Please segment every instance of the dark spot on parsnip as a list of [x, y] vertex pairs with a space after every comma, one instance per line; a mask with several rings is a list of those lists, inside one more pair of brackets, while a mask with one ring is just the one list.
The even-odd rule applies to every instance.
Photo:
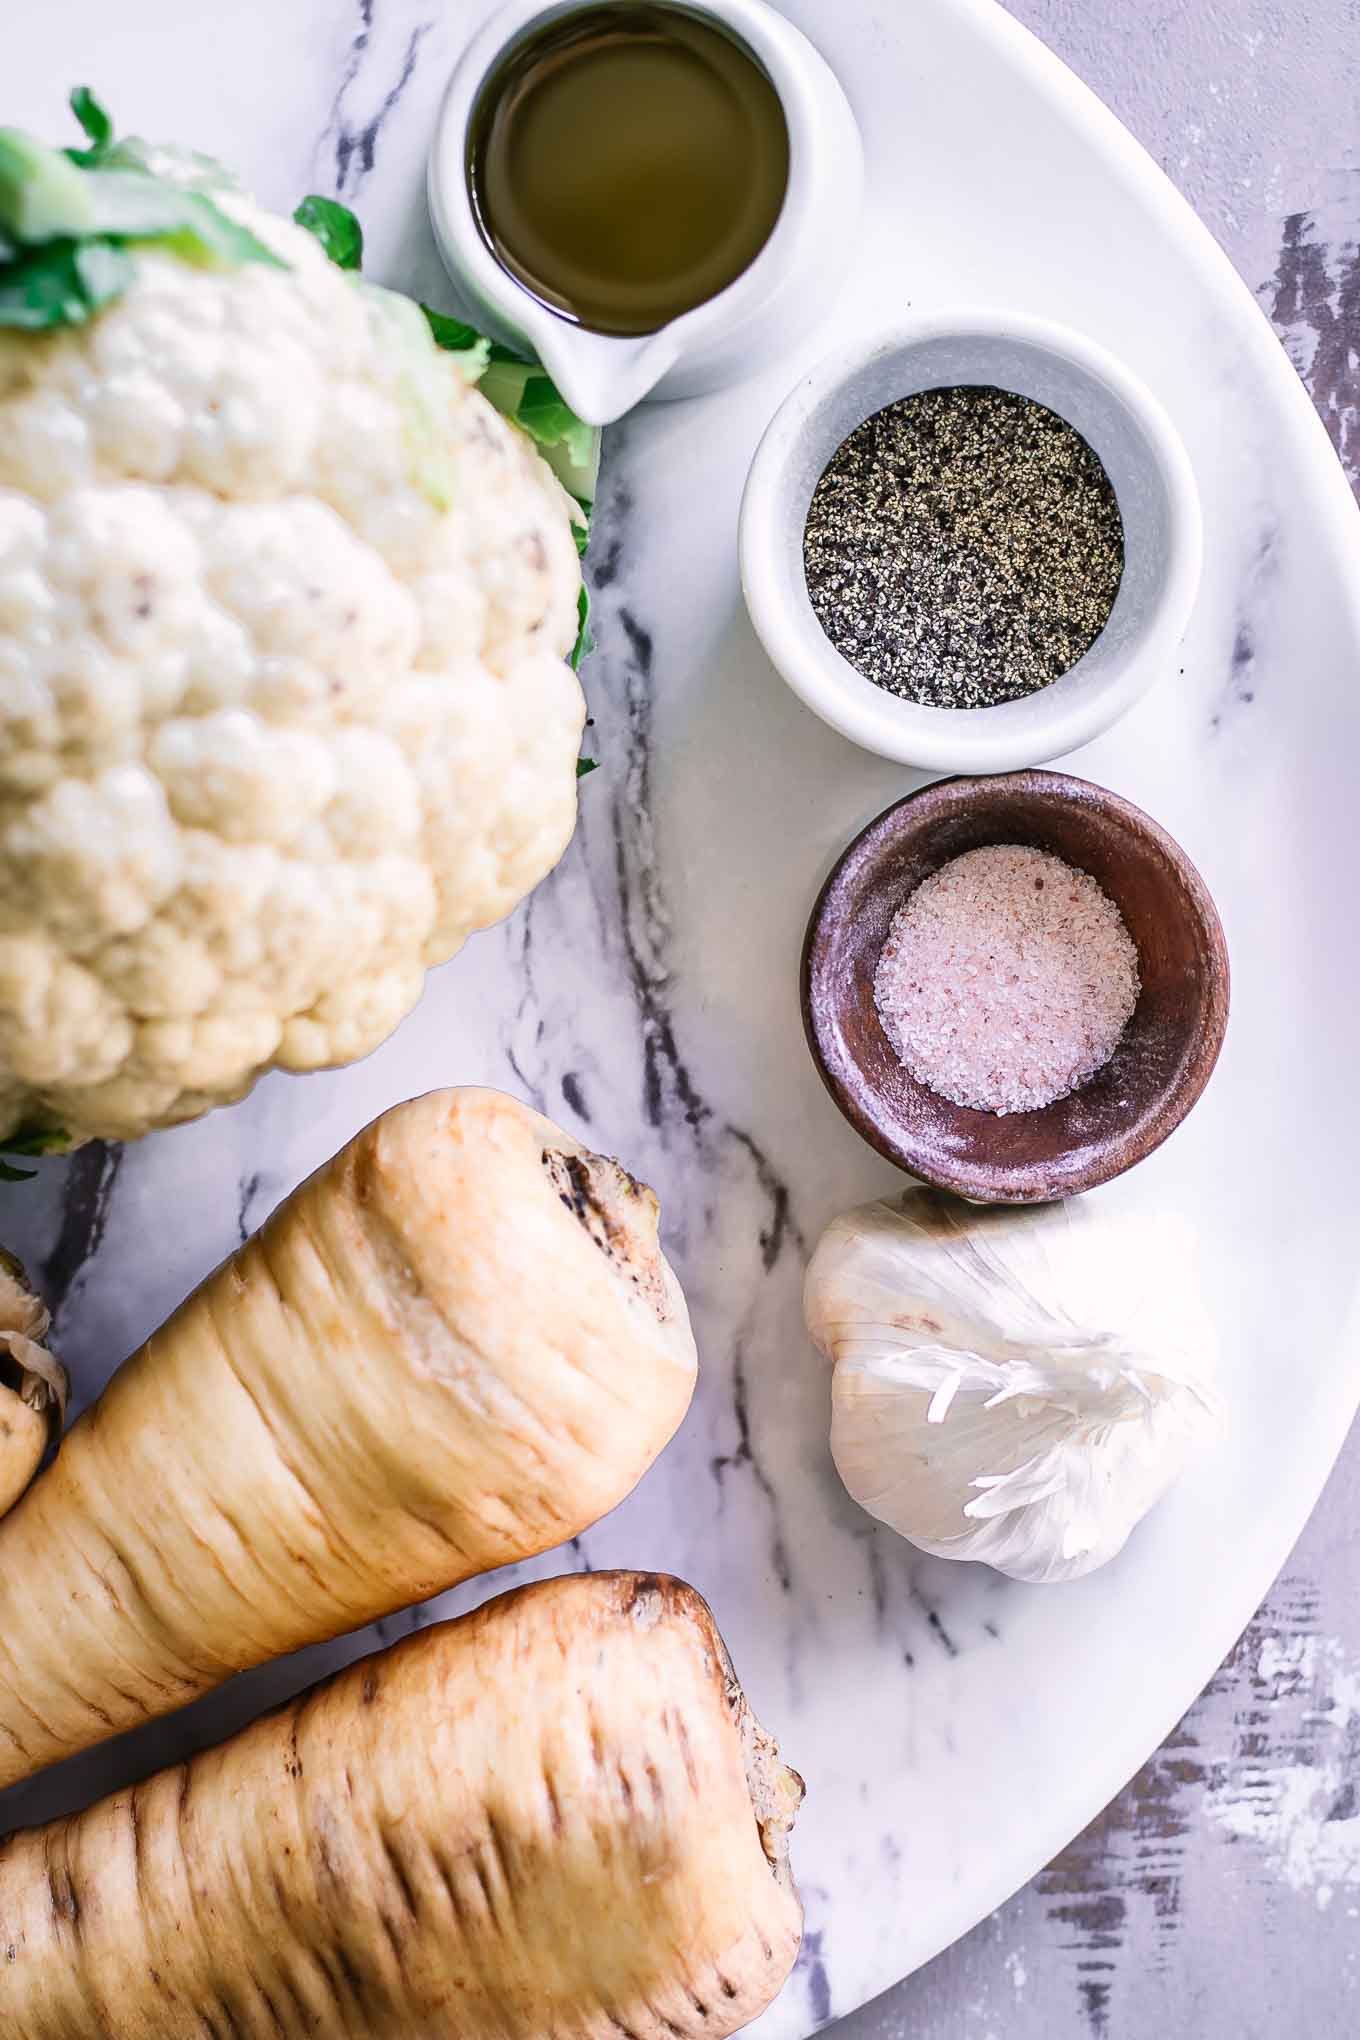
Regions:
[[[604, 1207], [597, 1192], [589, 1156], [545, 1150], [542, 1156], [543, 1163], [558, 1189], [560, 1200], [606, 1252], [617, 1252], [619, 1229], [612, 1216]], [[641, 1186], [619, 1164], [613, 1163], [621, 1182], [627, 1185], [634, 1194], [641, 1194]]]
[[361, 1974], [354, 1964], [342, 1943], [336, 1943], [334, 1950], [335, 1961], [345, 1981], [346, 1986], [356, 2003], [363, 2004], [365, 1996], [365, 1985]]
[[231, 2003], [224, 1996], [219, 1998], [219, 2004], [228, 2040], [249, 2040], [247, 2028], [243, 2025]]
[[[544, 1148], [540, 1160], [562, 1203], [618, 1272], [638, 1291], [661, 1320], [666, 1316], [666, 1297], [655, 1254], [655, 1201], [650, 1190], [613, 1159], [597, 1154], [574, 1154]], [[651, 1236], [638, 1230], [637, 1219], [651, 1214]]]
[[354, 1153], [351, 1174], [351, 1193], [357, 1205], [364, 1206], [371, 1202], [375, 1192], [378, 1169], [376, 1158], [370, 1145], [365, 1144]]
[[677, 1583], [663, 1580], [655, 1575], [639, 1575], [636, 1579], [625, 1611], [639, 1627], [653, 1628], [662, 1618], [666, 1610], [669, 1589]]
[[405, 1864], [390, 1835], [384, 1830], [380, 1836], [385, 1859], [394, 1882], [399, 1890], [405, 1910], [413, 1919], [418, 1917], [419, 1909], [417, 1898]]
[[379, 1679], [376, 1669], [371, 1666], [366, 1669], [361, 1685], [360, 1694], [362, 1705], [371, 1706], [376, 1702], [379, 1692]]
[[315, 2017], [302, 1996], [289, 1968], [285, 1965], [280, 1972], [280, 1979], [296, 2018], [296, 2023], [289, 2031], [314, 2031], [316, 2026]]
[[563, 1815], [555, 1784], [550, 1772], [545, 1770], [544, 1777], [545, 1792], [548, 1800], [550, 1824], [554, 1837], [560, 1836], [563, 1828]]
[[690, 1739], [683, 1715], [676, 1710], [673, 1715], [676, 1737], [689, 1786], [697, 1795], [699, 1788], [699, 1780]]
[[287, 2040], [288, 2029], [272, 1996], [260, 1979], [251, 1972], [250, 1980], [258, 1998], [267, 2013], [274, 2033]]

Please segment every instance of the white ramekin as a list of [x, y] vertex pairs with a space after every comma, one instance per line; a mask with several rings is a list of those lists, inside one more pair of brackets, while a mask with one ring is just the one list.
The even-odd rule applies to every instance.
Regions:
[[[1185, 446], [1162, 406], [1140, 380], [1103, 348], [1076, 332], [1043, 320], [969, 309], [905, 325], [822, 362], [793, 389], [766, 430], [748, 476], [740, 518], [741, 574], [751, 620], [775, 668], [808, 706], [854, 742], [887, 758], [942, 771], [981, 773], [1024, 768], [1071, 752], [1124, 715], [1152, 683], [1171, 669], [1194, 603], [1201, 571], [1202, 533], [1197, 489]], [[927, 389], [968, 384], [993, 386], [1038, 400], [1072, 423], [1100, 457], [1116, 493], [1124, 526], [1125, 566], [1115, 605], [1100, 637], [1068, 673], [1024, 699], [989, 708], [961, 710], [924, 706], [901, 699], [868, 681], [834, 648], [816, 619], [804, 580], [803, 531], [814, 488], [839, 445], [859, 423], [893, 400]]]

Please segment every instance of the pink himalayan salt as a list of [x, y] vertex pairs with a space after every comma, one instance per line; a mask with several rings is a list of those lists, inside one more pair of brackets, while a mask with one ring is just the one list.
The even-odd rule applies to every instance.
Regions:
[[1042, 1108], [1074, 1090], [1108, 1062], [1135, 1007], [1140, 989], [1137, 952], [1117, 908], [1094, 879], [1047, 852], [1025, 846], [997, 844], [961, 854], [919, 885], [895, 916], [875, 972], [875, 1000], [886, 1035], [914, 1078], [953, 1103], [1003, 1114]]

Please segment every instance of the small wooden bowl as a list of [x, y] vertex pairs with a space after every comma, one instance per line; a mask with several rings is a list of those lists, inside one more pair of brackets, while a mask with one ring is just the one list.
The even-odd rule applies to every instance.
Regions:
[[[827, 1088], [851, 1124], [882, 1154], [912, 1175], [976, 1201], [1003, 1203], [1039, 1202], [1084, 1191], [1129, 1169], [1163, 1142], [1196, 1103], [1213, 1069], [1223, 1041], [1229, 1005], [1229, 961], [1219, 916], [1196, 868], [1170, 836], [1133, 804], [1092, 783], [1053, 772], [1029, 770], [988, 777], [938, 780], [887, 809], [846, 849], [825, 884], [809, 923], [802, 968], [803, 1013], [809, 1043]], [[1001, 1116], [951, 1104], [905, 1071], [880, 1024], [874, 1000], [875, 969], [895, 912], [923, 880], [963, 851], [998, 843], [1032, 844], [1093, 875], [1118, 907], [1138, 951], [1142, 988], [1137, 1007], [1110, 1062], [1079, 1090], [1041, 1110]]]

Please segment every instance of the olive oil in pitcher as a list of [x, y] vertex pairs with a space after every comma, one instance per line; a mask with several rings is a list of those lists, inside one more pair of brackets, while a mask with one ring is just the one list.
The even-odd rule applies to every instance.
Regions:
[[477, 101], [469, 131], [467, 177], [480, 232], [499, 261], [541, 304], [590, 331], [615, 335], [646, 335], [718, 294], [749, 266], [769, 238], [781, 210], [790, 171], [788, 131], [779, 96], [752, 54], [717, 26], [680, 8], [618, 0], [561, 16], [515, 45], [491, 73]]

